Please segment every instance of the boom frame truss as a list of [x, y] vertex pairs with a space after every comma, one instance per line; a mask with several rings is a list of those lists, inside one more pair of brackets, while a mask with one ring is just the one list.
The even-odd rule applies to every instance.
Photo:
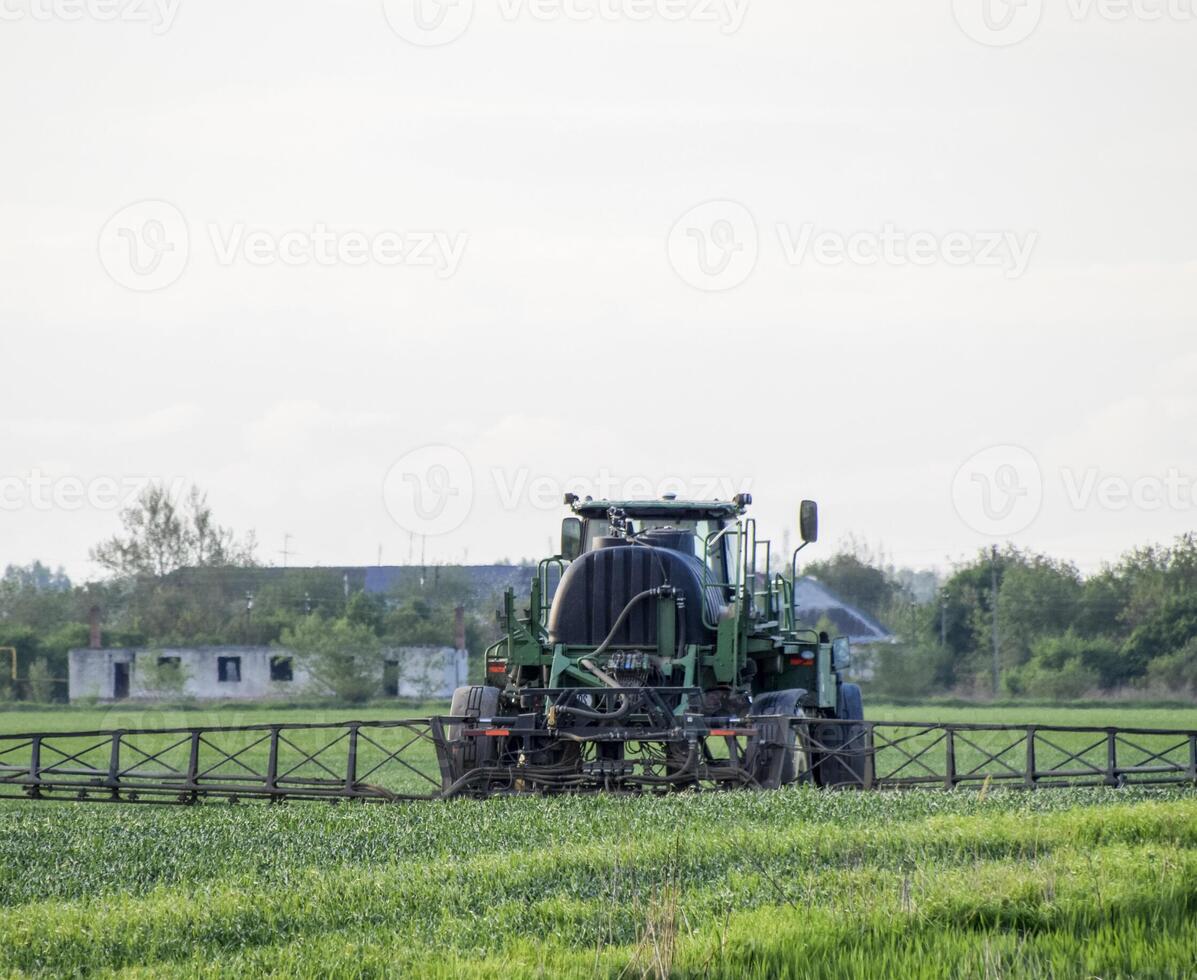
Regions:
[[[692, 746], [710, 763], [696, 765], [693, 780], [666, 779], [665, 756], [649, 754], [639, 763], [650, 776], [624, 780], [634, 767], [597, 767], [594, 780], [540, 781], [518, 762], [521, 732], [513, 719], [437, 718], [311, 724], [272, 724], [0, 735], [0, 798], [192, 805], [207, 800], [403, 802], [507, 792], [576, 792], [588, 789], [640, 792], [752, 786], [754, 780], [727, 776], [728, 764], [750, 757], [766, 733], [792, 728], [796, 750], [806, 759], [799, 779], [865, 790], [956, 789], [985, 786], [1031, 789], [1085, 786], [1197, 786], [1197, 730], [1076, 726], [768, 718], [680, 718], [674, 730], [622, 731], [624, 743], [683, 751]], [[451, 731], [503, 745], [464, 779], [455, 766]], [[608, 746], [615, 740], [609, 730], [589, 736], [563, 735], [573, 741]]]

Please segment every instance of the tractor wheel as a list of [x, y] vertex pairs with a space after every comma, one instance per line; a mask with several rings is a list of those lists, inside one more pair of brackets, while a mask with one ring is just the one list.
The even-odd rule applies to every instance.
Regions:
[[[460, 724], [446, 725], [446, 737], [453, 752], [459, 775], [488, 764], [494, 760], [496, 745], [494, 739], [487, 737], [467, 736], [463, 734], [464, 725]], [[456, 689], [451, 702], [450, 715], [456, 717], [465, 717], [475, 722], [479, 719], [494, 717], [499, 707], [499, 692], [497, 688], [482, 686], [470, 686]]]
[[[829, 749], [836, 750], [821, 756], [816, 766], [817, 782], [823, 786], [846, 786], [864, 788], [871, 786], [873, 774], [873, 759], [866, 741], [866, 728], [862, 725], [829, 725], [820, 727], [820, 739]], [[844, 721], [863, 721], [863, 702], [860, 687], [854, 684], [841, 684], [835, 718]]]
[[[757, 746], [752, 755], [752, 767], [758, 783], [765, 788], [773, 788], [809, 778], [811, 755], [805, 737], [796, 731], [789, 721], [768, 721], [767, 742]], [[800, 689], [766, 693], [754, 699], [749, 718], [802, 720], [805, 716], [799, 704], [805, 692]]]
[[[810, 752], [804, 735], [791, 730], [793, 745], [786, 755], [782, 770], [781, 783], [785, 785], [795, 782], [809, 782], [811, 769], [810, 758]], [[795, 717], [800, 719], [805, 717], [800, 707], [796, 712]]]

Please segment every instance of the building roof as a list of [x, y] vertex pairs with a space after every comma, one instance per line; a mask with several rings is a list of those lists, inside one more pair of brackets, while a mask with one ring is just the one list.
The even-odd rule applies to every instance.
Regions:
[[[463, 574], [467, 577], [471, 593], [480, 598], [487, 597], [497, 592], [501, 593], [511, 586], [519, 593], [529, 593], [531, 580], [535, 574], [535, 569], [526, 566], [512, 565], [476, 565], [472, 566], [442, 566], [455, 574]], [[388, 594], [402, 587], [418, 584], [422, 576], [426, 581], [439, 574], [440, 566], [374, 566], [364, 568], [364, 590], [369, 593]]]
[[848, 637], [853, 645], [893, 642], [894, 637], [883, 625], [863, 611], [850, 605], [829, 588], [814, 578], [802, 577], [797, 582], [795, 594], [800, 622], [813, 626], [825, 619], [832, 624], [836, 633]]

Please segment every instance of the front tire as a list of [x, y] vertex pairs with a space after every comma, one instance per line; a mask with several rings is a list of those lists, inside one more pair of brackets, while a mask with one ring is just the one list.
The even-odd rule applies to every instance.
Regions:
[[[816, 765], [816, 780], [820, 786], [845, 786], [859, 788], [870, 788], [873, 781], [873, 759], [868, 742], [868, 729], [862, 724], [819, 725], [819, 740], [828, 751], [820, 757]], [[861, 689], [855, 684], [841, 684], [837, 701], [836, 719], [847, 722], [862, 722], [864, 713]]]

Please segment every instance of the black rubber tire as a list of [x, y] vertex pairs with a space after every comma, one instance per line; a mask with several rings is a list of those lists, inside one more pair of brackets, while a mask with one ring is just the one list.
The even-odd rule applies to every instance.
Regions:
[[[754, 701], [748, 717], [785, 715], [797, 719], [804, 718], [804, 713], [798, 704], [807, 692], [795, 689], [759, 695]], [[799, 738], [790, 727], [786, 732], [786, 746], [778, 783], [783, 786], [806, 778], [811, 764], [811, 757], [804, 740]]]
[[[787, 785], [800, 780], [808, 781], [810, 770], [810, 754], [804, 739], [796, 734], [791, 729], [792, 746], [786, 755], [782, 770], [782, 785]], [[804, 717], [803, 709], [797, 708], [794, 717], [800, 719]]]
[[[464, 773], [493, 761], [497, 747], [495, 739], [487, 737], [463, 736], [462, 731], [464, 726], [460, 724], [448, 724], [446, 728], [446, 738], [455, 752], [461, 772]], [[470, 686], [456, 689], [451, 702], [450, 715], [475, 720], [494, 717], [499, 707], [499, 689], [487, 686]]]
[[[823, 786], [870, 787], [872, 782], [872, 757], [866, 742], [866, 728], [862, 725], [828, 725], [821, 729], [822, 741], [830, 747], [841, 745], [850, 746], [851, 751], [821, 757], [817, 767], [817, 782]], [[864, 721], [862, 690], [855, 684], [841, 684], [837, 701], [836, 718], [845, 721]]]

